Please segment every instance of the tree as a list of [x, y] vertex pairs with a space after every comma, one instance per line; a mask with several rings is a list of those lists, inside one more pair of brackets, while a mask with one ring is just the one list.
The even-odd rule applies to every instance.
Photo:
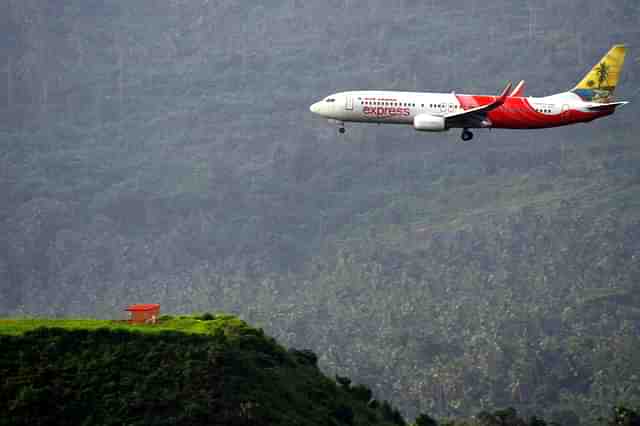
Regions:
[[605, 63], [607, 62], [603, 62], [598, 65], [596, 71], [598, 75], [598, 87], [601, 88], [603, 83], [604, 83], [608, 80], [609, 74], [609, 69], [610, 67]]
[[421, 414], [417, 417], [415, 422], [415, 426], [438, 426], [438, 425], [437, 421], [428, 415], [423, 413], [424, 414]]
[[336, 376], [336, 380], [343, 388], [348, 389], [349, 389], [351, 383], [351, 379], [350, 378], [337, 375]]
[[534, 415], [531, 418], [529, 421], [529, 426], [547, 426], [547, 423], [542, 419]]
[[367, 387], [363, 385], [357, 385], [353, 387], [352, 387], [350, 391], [355, 399], [368, 403], [371, 400], [372, 396], [372, 391]]
[[344, 405], [339, 405], [335, 411], [334, 416], [337, 420], [343, 424], [349, 425], [353, 425], [354, 414], [352, 408], [348, 406]]
[[612, 414], [610, 418], [607, 422], [607, 426], [640, 426], [640, 413], [632, 409], [630, 409], [620, 405], [614, 408]]

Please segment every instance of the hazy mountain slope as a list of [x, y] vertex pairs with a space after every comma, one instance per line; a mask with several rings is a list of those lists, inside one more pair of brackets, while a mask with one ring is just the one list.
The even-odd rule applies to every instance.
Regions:
[[314, 348], [327, 371], [349, 373], [400, 404], [408, 415], [428, 409], [437, 414], [472, 413], [473, 408], [524, 402], [549, 410], [566, 406], [583, 414], [622, 398], [637, 399], [636, 359], [624, 360], [618, 370], [600, 365], [612, 344], [637, 334], [638, 230], [638, 54], [631, 49], [617, 94], [633, 102], [614, 116], [588, 125], [534, 132], [479, 132], [473, 144], [458, 144], [458, 134], [416, 135], [411, 129], [353, 126], [340, 138], [332, 127], [311, 117], [307, 105], [330, 92], [353, 88], [383, 88], [495, 93], [509, 80], [527, 79], [528, 94], [539, 95], [570, 89], [613, 43], [640, 40], [640, 11], [636, 1], [395, 2], [334, 1], [309, 5], [298, 0], [240, 5], [229, 1], [113, 2], [68, 1], [60, 8], [41, 1], [9, 0], [0, 5], [1, 24], [7, 35], [0, 42], [0, 314], [117, 316], [130, 301], [157, 301], [170, 311], [225, 309], [256, 321], [289, 344]]

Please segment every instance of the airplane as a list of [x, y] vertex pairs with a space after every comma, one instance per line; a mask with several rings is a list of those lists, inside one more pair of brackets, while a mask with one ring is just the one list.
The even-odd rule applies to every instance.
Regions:
[[510, 81], [498, 96], [414, 92], [390, 91], [352, 91], [335, 93], [310, 106], [310, 111], [338, 124], [340, 134], [345, 132], [344, 122], [412, 125], [417, 131], [440, 132], [455, 128], [462, 128], [461, 139], [465, 141], [473, 140], [473, 133], [468, 129], [485, 128], [522, 129], [534, 129], [555, 127], [590, 121], [613, 114], [618, 107], [629, 103], [624, 101], [616, 101], [613, 96], [624, 62], [626, 46], [618, 43], [594, 66], [574, 88], [567, 92], [544, 97], [525, 97], [525, 82], [521, 81], [513, 90]]

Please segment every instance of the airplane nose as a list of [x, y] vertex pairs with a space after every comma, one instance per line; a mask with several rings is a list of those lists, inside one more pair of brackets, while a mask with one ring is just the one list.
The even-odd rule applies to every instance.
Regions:
[[312, 104], [309, 108], [311, 112], [316, 114], [320, 114], [320, 107], [319, 102], [315, 102], [317, 103]]

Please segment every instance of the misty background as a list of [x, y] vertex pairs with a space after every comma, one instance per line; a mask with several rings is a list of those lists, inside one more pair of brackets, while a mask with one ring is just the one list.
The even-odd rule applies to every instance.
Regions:
[[[24, 316], [121, 318], [127, 303], [161, 303], [163, 313], [220, 311], [236, 313], [291, 346], [315, 350], [326, 373], [347, 375], [371, 387], [378, 398], [391, 400], [410, 418], [423, 411], [439, 416], [471, 415], [482, 409], [511, 405], [526, 413], [534, 410], [572, 425], [602, 415], [617, 401], [640, 402], [640, 148], [638, 144], [640, 5], [636, 0], [602, 1], [380, 1], [330, 0], [326, 2], [189, 0], [83, 1], [2, 0], [0, 12], [0, 316]], [[458, 130], [443, 134], [417, 134], [411, 127], [348, 125], [346, 134], [308, 112], [309, 104], [341, 90], [380, 89], [495, 94], [509, 81], [527, 80], [526, 95], [541, 96], [571, 89], [615, 42], [630, 45], [616, 96], [632, 102], [612, 116], [586, 125], [536, 131], [478, 130], [473, 143], [460, 143]]]

